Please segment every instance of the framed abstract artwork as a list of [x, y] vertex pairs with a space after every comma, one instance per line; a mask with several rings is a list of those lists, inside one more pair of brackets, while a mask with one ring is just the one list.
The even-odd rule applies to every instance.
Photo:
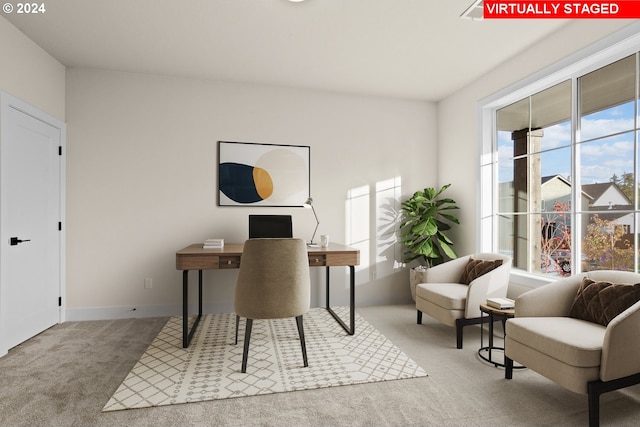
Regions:
[[218, 141], [218, 206], [259, 206], [300, 207], [310, 195], [310, 146], [304, 146]]

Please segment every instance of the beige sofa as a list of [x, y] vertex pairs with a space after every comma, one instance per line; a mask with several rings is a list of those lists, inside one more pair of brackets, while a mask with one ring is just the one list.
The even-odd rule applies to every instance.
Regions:
[[525, 293], [518, 297], [515, 304], [515, 318], [507, 320], [505, 346], [506, 364], [505, 377], [511, 380], [513, 373], [513, 361], [517, 362], [574, 392], [588, 395], [589, 426], [599, 425], [599, 396], [603, 393], [632, 385], [640, 382], [640, 302], [635, 303], [604, 325], [568, 316], [584, 277], [597, 282], [607, 282], [617, 284], [640, 284], [640, 274], [617, 271], [594, 271], [565, 278]]

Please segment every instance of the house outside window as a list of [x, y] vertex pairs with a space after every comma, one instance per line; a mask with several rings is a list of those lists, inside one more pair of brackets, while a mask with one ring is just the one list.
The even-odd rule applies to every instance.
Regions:
[[563, 276], [586, 271], [606, 269], [638, 271], [638, 224], [640, 213], [637, 201], [638, 183], [638, 138], [640, 127], [638, 122], [640, 51], [640, 36], [631, 50], [611, 53], [606, 59], [602, 52], [579, 67], [574, 65], [544, 77], [540, 81], [488, 102], [482, 106], [481, 207], [480, 229], [482, 249], [495, 251], [512, 256], [514, 267], [527, 273], [545, 276]]

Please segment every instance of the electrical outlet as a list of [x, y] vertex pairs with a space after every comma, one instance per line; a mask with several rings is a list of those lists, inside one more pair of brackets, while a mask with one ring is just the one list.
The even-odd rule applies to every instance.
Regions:
[[152, 278], [145, 278], [144, 281], [144, 288], [147, 289], [152, 289], [153, 287], [153, 282]]

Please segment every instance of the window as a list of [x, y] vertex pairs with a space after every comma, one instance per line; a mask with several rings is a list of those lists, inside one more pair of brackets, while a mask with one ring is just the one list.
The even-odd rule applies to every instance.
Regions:
[[618, 57], [582, 61], [582, 70], [575, 65], [543, 77], [537, 82], [485, 103], [481, 106], [483, 121], [483, 155], [481, 159], [481, 176], [482, 184], [480, 229], [482, 249], [495, 251], [512, 256], [514, 267], [525, 272], [546, 276], [560, 276], [592, 270], [607, 269], [638, 271], [638, 233], [636, 225], [640, 223], [640, 209], [636, 203], [638, 191], [638, 139], [640, 128], [638, 121], [638, 89], [640, 62], [640, 36], [630, 54], [618, 52]]
[[498, 252], [512, 255], [514, 266], [535, 273], [547, 272], [553, 265], [555, 253], [558, 249], [570, 250], [570, 214], [572, 210], [571, 157], [570, 119], [571, 115], [571, 81], [566, 81], [499, 109], [496, 113], [496, 129], [498, 160]]

